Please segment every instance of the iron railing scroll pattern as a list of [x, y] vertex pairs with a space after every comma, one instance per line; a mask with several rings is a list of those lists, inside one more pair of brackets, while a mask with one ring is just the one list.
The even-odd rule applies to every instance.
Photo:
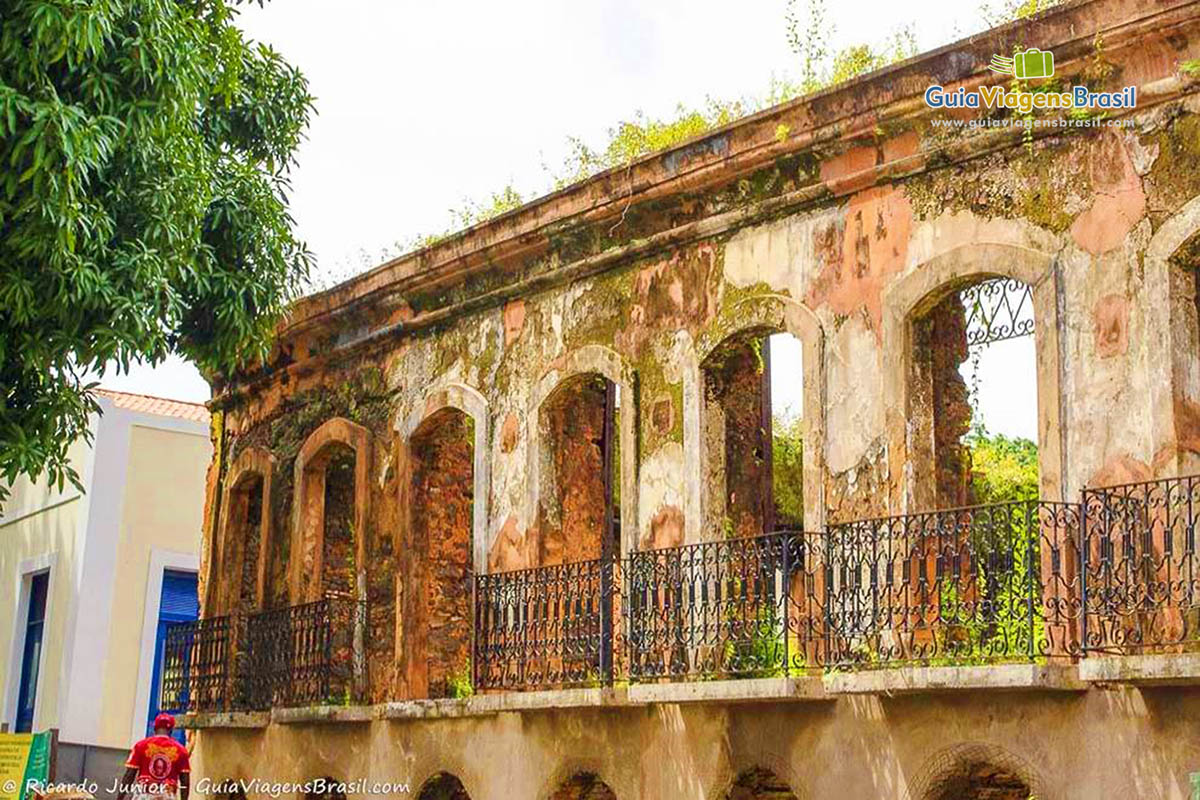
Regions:
[[1090, 652], [1127, 653], [1165, 653], [1200, 650], [1200, 561], [1196, 545], [1197, 516], [1200, 512], [1200, 476], [1186, 476], [1087, 490], [1082, 495], [1086, 519], [1083, 573], [1085, 582], [1083, 626], [1084, 649]]

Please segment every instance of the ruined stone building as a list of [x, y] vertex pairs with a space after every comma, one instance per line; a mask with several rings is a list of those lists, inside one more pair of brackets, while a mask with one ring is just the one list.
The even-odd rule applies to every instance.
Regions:
[[[1200, 516], [1200, 466], [1200, 114], [1200, 4], [1175, 0], [1079, 0], [738, 121], [702, 137], [560, 190], [295, 304], [268, 362], [216, 387], [200, 622], [171, 630], [165, 653], [163, 706], [181, 709], [196, 738], [196, 778], [396, 782], [421, 798], [805, 798], [1186, 798], [1200, 762], [1200, 569], [1195, 523]], [[1033, 339], [1039, 496], [981, 505], [964, 441], [972, 409], [961, 367], [975, 349], [1019, 335]], [[1015, 81], [1016, 89], [1136, 90], [1136, 108], [1086, 112], [928, 107], [926, 89], [1015, 85], [988, 68], [992, 56], [1032, 47], [1054, 53], [1052, 81]], [[803, 400], [802, 510], [780, 504], [773, 472], [771, 387], [785, 384]], [[776, 334], [798, 339], [802, 368], [771, 367]], [[369, 796], [371, 788], [355, 783], [324, 795]]]

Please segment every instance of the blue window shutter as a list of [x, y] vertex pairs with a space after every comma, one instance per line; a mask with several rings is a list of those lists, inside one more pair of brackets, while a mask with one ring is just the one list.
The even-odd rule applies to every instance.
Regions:
[[160, 620], [177, 621], [187, 621], [197, 619], [199, 610], [197, 588], [197, 576], [193, 573], [188, 573], [173, 571], [164, 571], [160, 607]]

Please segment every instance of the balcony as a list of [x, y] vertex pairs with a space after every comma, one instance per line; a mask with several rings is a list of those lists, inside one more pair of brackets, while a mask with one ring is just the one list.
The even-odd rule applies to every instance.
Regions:
[[259, 711], [279, 707], [352, 704], [365, 698], [366, 676], [363, 641], [366, 619], [365, 603], [330, 595], [318, 601], [248, 616], [219, 617], [175, 624], [168, 629], [164, 645], [161, 709], [177, 712]]
[[[666, 685], [715, 686], [766, 680], [816, 680], [837, 691], [853, 691], [845, 676], [856, 676], [862, 691], [902, 689], [904, 671], [942, 672], [936, 682], [961, 684], [962, 668], [989, 668], [980, 685], [996, 686], [1019, 674], [1017, 686], [1037, 685], [1032, 672], [1067, 668], [1093, 680], [1188, 681], [1200, 676], [1200, 565], [1197, 561], [1195, 527], [1200, 508], [1200, 477], [1187, 477], [1085, 491], [1081, 503], [1024, 501], [846, 522], [814, 533], [791, 531], [636, 552], [624, 557], [473, 576], [472, 690], [487, 695], [571, 689], [618, 689], [658, 698]], [[315, 603], [239, 618], [208, 619], [171, 628], [165, 648], [162, 706], [178, 710], [228, 711], [362, 703], [367, 685], [362, 646], [366, 606], [350, 599], [328, 598]], [[1077, 676], [1059, 687], [1081, 686]]]

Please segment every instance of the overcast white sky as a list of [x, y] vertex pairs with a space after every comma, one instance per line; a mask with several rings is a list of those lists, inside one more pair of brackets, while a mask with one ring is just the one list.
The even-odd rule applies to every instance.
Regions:
[[[772, 76], [796, 75], [798, 61], [786, 45], [785, 0], [601, 0], [569, 4], [554, 0], [440, 3], [397, 0], [278, 0], [263, 7], [242, 6], [241, 24], [251, 38], [271, 44], [308, 76], [318, 109], [293, 177], [292, 207], [302, 236], [316, 254], [321, 269], [339, 274], [377, 260], [380, 251], [398, 241], [447, 228], [450, 210], [469, 198], [481, 199], [511, 182], [529, 196], [547, 187], [545, 165], [562, 163], [570, 135], [600, 145], [607, 129], [641, 109], [651, 116], [669, 114], [679, 102], [701, 104], [707, 96], [725, 98], [764, 93]], [[880, 41], [910, 23], [924, 51], [987, 27], [976, 4], [938, 0], [915, 4], [844, 0], [828, 4], [827, 18], [836, 25], [833, 46]], [[1004, 411], [1022, 405], [1013, 398], [1032, 392], [1031, 356], [986, 370], [984, 413], [989, 428], [1033, 436], [1032, 414]], [[129, 375], [106, 375], [104, 386], [188, 400], [206, 400], [208, 388], [193, 368], [177, 359], [155, 369], [137, 368]]]

